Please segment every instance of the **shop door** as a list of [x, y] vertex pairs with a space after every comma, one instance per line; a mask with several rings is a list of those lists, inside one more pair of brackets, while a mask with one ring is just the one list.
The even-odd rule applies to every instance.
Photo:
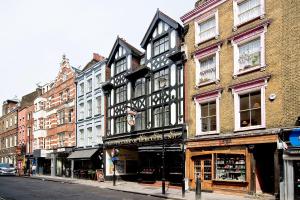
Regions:
[[212, 159], [210, 158], [198, 158], [194, 160], [194, 168], [195, 176], [194, 180], [196, 183], [196, 177], [198, 176], [201, 181], [201, 189], [203, 190], [207, 190], [211, 191], [212, 189]]

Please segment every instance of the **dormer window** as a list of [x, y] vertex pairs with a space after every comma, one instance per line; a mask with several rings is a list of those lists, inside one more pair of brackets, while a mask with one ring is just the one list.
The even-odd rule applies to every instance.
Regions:
[[125, 58], [117, 62], [116, 63], [116, 67], [115, 68], [116, 74], [118, 74], [126, 70], [126, 59]]
[[153, 47], [154, 45], [154, 56], [158, 55], [168, 50], [170, 45], [169, 44], [169, 38], [167, 34], [166, 36], [159, 39], [155, 41]]

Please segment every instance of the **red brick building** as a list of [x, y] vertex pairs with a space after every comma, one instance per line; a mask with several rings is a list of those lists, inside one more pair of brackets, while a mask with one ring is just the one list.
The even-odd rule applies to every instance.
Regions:
[[70, 162], [66, 159], [72, 149], [76, 144], [75, 129], [75, 98], [76, 94], [75, 77], [75, 68], [71, 67], [67, 58], [64, 55], [63, 57], [57, 77], [53, 82], [42, 87], [42, 95], [34, 101], [35, 110], [34, 115], [34, 155], [36, 159], [39, 173], [50, 173], [54, 176], [70, 175]]

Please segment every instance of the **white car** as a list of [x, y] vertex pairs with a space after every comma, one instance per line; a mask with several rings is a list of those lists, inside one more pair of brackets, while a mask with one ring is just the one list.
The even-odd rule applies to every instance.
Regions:
[[4, 163], [0, 163], [0, 175], [11, 175], [15, 176], [16, 174], [16, 169], [12, 164]]

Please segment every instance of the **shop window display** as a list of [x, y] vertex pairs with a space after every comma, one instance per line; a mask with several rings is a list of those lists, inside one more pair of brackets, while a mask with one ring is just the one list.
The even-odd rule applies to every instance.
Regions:
[[245, 156], [240, 154], [216, 154], [216, 163], [215, 161], [216, 167], [216, 180], [220, 180], [237, 181], [246, 181], [246, 167]]

